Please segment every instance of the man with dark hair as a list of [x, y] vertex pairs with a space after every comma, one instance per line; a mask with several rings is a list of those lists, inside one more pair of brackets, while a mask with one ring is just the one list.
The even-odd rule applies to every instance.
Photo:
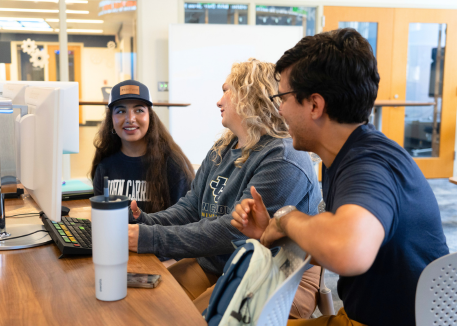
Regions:
[[291, 208], [284, 210], [291, 212], [270, 220], [261, 197], [254, 188], [250, 189], [254, 199], [245, 199], [234, 209], [232, 224], [247, 236], [258, 238], [267, 246], [281, 237], [288, 236], [313, 257], [314, 262], [340, 275], [337, 291], [345, 306], [335, 316], [324, 316], [316, 319], [289, 321], [289, 325], [368, 325], [372, 326], [415, 325], [414, 311], [416, 286], [422, 270], [432, 261], [449, 253], [442, 227], [438, 204], [428, 183], [416, 164], [405, 150], [379, 132], [367, 122], [377, 95], [379, 80], [376, 61], [369, 43], [353, 29], [342, 29], [303, 38], [294, 48], [285, 52], [277, 64], [276, 70], [281, 76], [278, 96], [283, 100], [279, 110], [289, 125], [295, 149], [318, 153], [323, 162], [322, 181], [326, 212], [312, 217]]

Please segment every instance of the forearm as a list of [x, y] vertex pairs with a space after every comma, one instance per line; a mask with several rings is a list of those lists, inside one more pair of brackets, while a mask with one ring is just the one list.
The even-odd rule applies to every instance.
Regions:
[[208, 219], [204, 219], [199, 222], [180, 226], [166, 226], [156, 225], [152, 226], [140, 225], [139, 239], [138, 244], [138, 252], [143, 253], [153, 253], [157, 255], [175, 258], [193, 258], [233, 253], [234, 249], [231, 243], [232, 240], [246, 239], [247, 237], [242, 234], [230, 225], [230, 216], [227, 215], [213, 220]]
[[148, 225], [160, 225], [164, 226], [181, 225], [192, 223], [199, 220], [198, 211], [192, 207], [187, 205], [184, 203], [179, 202], [166, 210], [154, 213], [148, 214], [142, 212], [138, 219], [134, 219], [131, 213], [129, 219], [130, 223], [140, 223]]
[[353, 209], [349, 208], [335, 213], [326, 212], [312, 217], [297, 211], [292, 212], [280, 219], [280, 226], [284, 231], [284, 233], [294, 241], [305, 251], [311, 255], [318, 264], [336, 273], [346, 276], [351, 276], [358, 275], [365, 272], [369, 268], [373, 262], [382, 240], [379, 236], [371, 233], [371, 225], [354, 213]]

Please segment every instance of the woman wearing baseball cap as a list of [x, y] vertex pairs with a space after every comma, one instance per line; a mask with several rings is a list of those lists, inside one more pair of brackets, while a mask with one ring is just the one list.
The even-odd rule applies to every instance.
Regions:
[[128, 80], [117, 84], [112, 88], [104, 121], [94, 141], [96, 149], [90, 174], [93, 181], [94, 195], [103, 195], [103, 178], [108, 175], [110, 194], [124, 195], [137, 202], [139, 207], [146, 212], [155, 212], [163, 210], [176, 203], [190, 188], [190, 184], [194, 177], [194, 172], [191, 164], [180, 148], [174, 141], [152, 108], [152, 104], [148, 88], [142, 83], [132, 80]]
[[[141, 253], [152, 253], [181, 260], [168, 268], [170, 272], [201, 311], [207, 307], [212, 289], [234, 249], [231, 242], [247, 238], [231, 224], [233, 208], [242, 200], [260, 194], [268, 205], [267, 209], [271, 216], [280, 208], [287, 205], [296, 206], [298, 210], [314, 216], [318, 211], [318, 205], [321, 199], [318, 181], [308, 153], [294, 150], [287, 126], [278, 110], [282, 94], [278, 94], [278, 83], [274, 76], [275, 65], [254, 59], [234, 64], [228, 77], [222, 86], [222, 97], [217, 103], [221, 116], [221, 124], [227, 128], [221, 137], [211, 148], [198, 171], [190, 191], [175, 205], [163, 211], [150, 214], [138, 212], [134, 200], [131, 205], [132, 211], [129, 222], [138, 224], [129, 226], [129, 249]], [[320, 267], [315, 266], [306, 271], [296, 295], [291, 315], [296, 318], [308, 318], [315, 309], [320, 276]]]

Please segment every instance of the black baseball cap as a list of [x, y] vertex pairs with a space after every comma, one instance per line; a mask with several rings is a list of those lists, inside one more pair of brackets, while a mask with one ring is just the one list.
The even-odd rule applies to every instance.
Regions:
[[121, 100], [132, 99], [137, 100], [141, 100], [148, 104], [149, 106], [153, 106], [153, 103], [151, 101], [149, 90], [146, 85], [134, 80], [126, 80], [115, 85], [111, 90], [111, 91], [108, 103], [108, 108], [112, 109], [116, 103]]

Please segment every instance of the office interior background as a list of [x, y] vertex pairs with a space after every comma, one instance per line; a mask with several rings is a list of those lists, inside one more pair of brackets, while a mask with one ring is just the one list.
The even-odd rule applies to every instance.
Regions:
[[[149, 87], [153, 102], [190, 103], [187, 107], [155, 107], [156, 112], [194, 165], [198, 167], [207, 151], [222, 130], [217, 102], [221, 95], [221, 88], [233, 62], [246, 60], [251, 57], [274, 62], [303, 36], [345, 27], [355, 28], [369, 41], [377, 58], [381, 81], [378, 96], [378, 126], [385, 135], [397, 142], [411, 154], [432, 186], [439, 203], [444, 227], [451, 252], [457, 251], [457, 186], [450, 183], [448, 177], [457, 177], [456, 144], [457, 78], [457, 0], [409, 0], [393, 1], [367, 0], [289, 1], [285, 0], [227, 1], [212, 0], [211, 4], [180, 0], [148, 0], [128, 1], [66, 0], [69, 66], [69, 80], [79, 82], [80, 101], [107, 101], [111, 86], [126, 79], [137, 79]], [[56, 0], [0, 0], [0, 81], [59, 81], [59, 6]], [[105, 105], [81, 105], [79, 109], [80, 139], [80, 153], [70, 155], [69, 178], [87, 178], [94, 152], [93, 140], [105, 113]], [[392, 105], [393, 101], [415, 101], [417, 106]]]

